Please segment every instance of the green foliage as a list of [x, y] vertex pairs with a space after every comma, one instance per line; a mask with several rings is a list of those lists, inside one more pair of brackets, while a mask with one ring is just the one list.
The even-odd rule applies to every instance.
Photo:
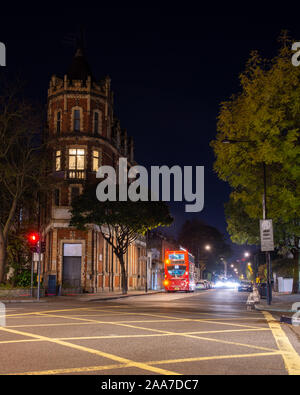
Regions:
[[[27, 241], [25, 236], [22, 232], [18, 234], [14, 232], [9, 235], [8, 243], [7, 248], [7, 271], [10, 267], [13, 271], [13, 274], [9, 281], [14, 286], [23, 286], [25, 273], [30, 272], [31, 264], [31, 255]], [[18, 282], [21, 281], [21, 284]]]
[[127, 291], [127, 275], [125, 266], [124, 257], [130, 244], [137, 239], [138, 235], [145, 235], [147, 231], [162, 226], [169, 226], [173, 220], [169, 212], [168, 206], [163, 202], [140, 201], [134, 202], [130, 201], [102, 202], [98, 201], [96, 194], [96, 187], [92, 185], [87, 187], [82, 195], [72, 202], [71, 217], [70, 225], [80, 229], [85, 229], [92, 224], [98, 225], [103, 237], [112, 247], [115, 254], [118, 258], [120, 263], [122, 275], [122, 291], [125, 295]]
[[96, 190], [95, 186], [89, 186], [72, 204], [71, 217], [70, 225], [84, 230], [88, 224], [95, 224], [101, 227], [104, 226], [122, 227], [132, 235], [137, 234], [143, 235], [150, 230], [162, 226], [170, 226], [173, 220], [169, 212], [168, 206], [163, 202], [145, 202], [141, 201], [133, 202], [129, 200], [124, 202], [117, 201], [113, 202], [109, 201], [103, 202], [98, 201], [96, 195]]
[[[15, 286], [18, 287], [24, 287], [24, 288], [32, 286], [31, 285], [31, 271], [29, 270], [24, 270], [15, 276]], [[33, 286], [37, 286], [37, 275], [33, 276]]]
[[[300, 67], [294, 67], [291, 62], [292, 55], [290, 42], [285, 41], [277, 56], [271, 60], [265, 60], [256, 52], [252, 53], [245, 70], [240, 76], [241, 92], [221, 104], [217, 128], [218, 132], [216, 140], [211, 143], [216, 156], [214, 168], [220, 178], [229, 183], [232, 188], [229, 202], [226, 207], [226, 216], [228, 224], [228, 230], [233, 241], [241, 244], [245, 242], [258, 243], [259, 228], [258, 219], [262, 217], [263, 175], [263, 163], [266, 163], [267, 185], [267, 198], [268, 218], [272, 218], [275, 224], [276, 234], [276, 241], [278, 245], [288, 242], [295, 245], [295, 241], [300, 235], [299, 217], [300, 207], [300, 73]], [[225, 139], [245, 142], [239, 143], [225, 144], [221, 142]]]
[[272, 269], [277, 275], [277, 277], [292, 278], [293, 278], [295, 273], [294, 273], [296, 268], [297, 271], [297, 263], [295, 259], [281, 258], [282, 259], [277, 259], [272, 262]]

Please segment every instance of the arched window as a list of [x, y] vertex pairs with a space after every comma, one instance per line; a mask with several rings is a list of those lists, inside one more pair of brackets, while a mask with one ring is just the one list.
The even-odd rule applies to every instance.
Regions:
[[95, 110], [93, 116], [93, 133], [97, 135], [102, 133], [102, 115], [101, 111]]
[[61, 132], [61, 111], [58, 111], [56, 117], [56, 133], [59, 135]]

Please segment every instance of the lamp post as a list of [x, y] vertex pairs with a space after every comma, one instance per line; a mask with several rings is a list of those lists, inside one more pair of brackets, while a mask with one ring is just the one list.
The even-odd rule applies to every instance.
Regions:
[[227, 262], [222, 256], [220, 259], [224, 264], [224, 277], [227, 278]]
[[[271, 264], [270, 253], [269, 251], [265, 251], [266, 262], [267, 270], [267, 301], [268, 305], [271, 305], [272, 299], [272, 293], [271, 272]], [[264, 185], [263, 194], [263, 220], [267, 220], [267, 193], [266, 172], [266, 164], [263, 160], [262, 164], [263, 166], [263, 187]], [[252, 141], [248, 140], [239, 140], [225, 139], [221, 142], [225, 144], [246, 143], [252, 143]]]
[[200, 257], [203, 257], [204, 260], [207, 260], [207, 258], [206, 254], [202, 254], [204, 253], [199, 251], [203, 251], [202, 249], [204, 248], [205, 251], [210, 252], [212, 248], [211, 245], [207, 244], [202, 248], [198, 246], [197, 250], [198, 254], [197, 256], [198, 262], [200, 273], [200, 279], [202, 279], [202, 275], [203, 275], [202, 271], [204, 271], [206, 266], [205, 266], [203, 270], [200, 267]]

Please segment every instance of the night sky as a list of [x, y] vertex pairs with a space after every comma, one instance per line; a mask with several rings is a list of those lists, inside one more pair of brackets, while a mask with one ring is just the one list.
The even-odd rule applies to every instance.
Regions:
[[[145, 166], [156, 165], [205, 166], [205, 209], [200, 213], [187, 215], [184, 210], [184, 203], [170, 205], [176, 220], [171, 230], [176, 233], [185, 219], [195, 216], [218, 228], [227, 236], [223, 205], [228, 199], [230, 189], [227, 184], [219, 180], [212, 169], [214, 156], [209, 143], [216, 135], [216, 120], [220, 102], [227, 99], [239, 89], [238, 75], [242, 72], [251, 50], [257, 49], [262, 55], [270, 57], [275, 55], [278, 46], [277, 39], [282, 29], [288, 29], [295, 40], [300, 41], [300, 28], [296, 11], [286, 10], [290, 17], [285, 19], [282, 8], [263, 15], [252, 8], [254, 16], [244, 9], [238, 14], [232, 12], [222, 13], [217, 8], [211, 13], [193, 7], [181, 8], [134, 8], [130, 7], [114, 8], [102, 7], [99, 1], [98, 8], [70, 7], [55, 6], [51, 14], [47, 13], [50, 3], [44, 9], [32, 8], [26, 3], [26, 9], [1, 10], [0, 41], [5, 43], [7, 50], [7, 68], [0, 68], [0, 73], [5, 75], [19, 73], [27, 82], [27, 92], [35, 100], [46, 104], [48, 84], [52, 74], [64, 74], [73, 58], [74, 47], [65, 43], [65, 39], [78, 33], [81, 25], [85, 28], [87, 57], [95, 76], [100, 79], [109, 74], [112, 80], [112, 88], [115, 94], [115, 115], [121, 119], [121, 128], [127, 128], [128, 134], [133, 136], [135, 141], [135, 157], [138, 163]], [[246, 248], [233, 246], [236, 258]]]

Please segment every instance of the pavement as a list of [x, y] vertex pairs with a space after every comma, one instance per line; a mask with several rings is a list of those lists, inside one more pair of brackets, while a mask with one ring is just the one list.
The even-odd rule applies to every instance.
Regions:
[[162, 290], [150, 290], [146, 293], [144, 290], [140, 291], [130, 291], [125, 295], [120, 292], [107, 292], [107, 291], [96, 293], [73, 294], [61, 296], [51, 296], [43, 297], [38, 300], [29, 296], [28, 297], [20, 296], [16, 296], [0, 297], [0, 302], [5, 303], [33, 303], [65, 301], [69, 300], [80, 301], [91, 301], [110, 300], [123, 298], [127, 298], [133, 296], [139, 296], [155, 294], [165, 292]]
[[299, 302], [300, 304], [300, 294], [285, 294], [274, 292], [273, 291], [272, 301], [271, 305], [268, 305], [266, 299], [260, 299], [260, 303], [256, 305], [256, 309], [259, 310], [287, 313], [291, 313], [297, 311], [292, 309], [293, 304]]
[[300, 342], [296, 335], [274, 319], [273, 313], [265, 311], [247, 310], [246, 302], [249, 294], [226, 289], [215, 289], [196, 292], [192, 294], [180, 293], [157, 293], [132, 295], [115, 299], [99, 299], [97, 295], [92, 295], [93, 299], [86, 300], [86, 294], [77, 299], [65, 297], [49, 298], [43, 303], [11, 303], [6, 305], [5, 324], [0, 325], [0, 374], [27, 375], [97, 375], [97, 385], [102, 384], [100, 376], [111, 375], [239, 375], [289, 375], [300, 374]]
[[[266, 299], [260, 299], [260, 303], [255, 305], [255, 309], [261, 311], [267, 311], [273, 313], [275, 318], [279, 320], [283, 317], [291, 317], [298, 310], [292, 307], [295, 303], [299, 303], [300, 307], [300, 294], [284, 294], [276, 292], [273, 292], [271, 305], [268, 305]], [[286, 324], [286, 326], [290, 328], [300, 339], [300, 326]]]

